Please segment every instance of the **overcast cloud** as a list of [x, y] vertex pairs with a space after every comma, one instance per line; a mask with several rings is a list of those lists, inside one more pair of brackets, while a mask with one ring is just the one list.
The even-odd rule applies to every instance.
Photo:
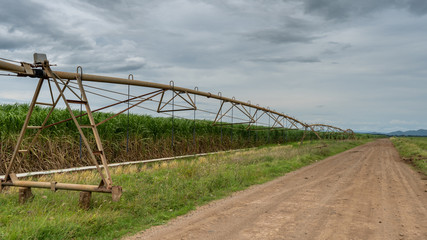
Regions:
[[[45, 52], [51, 62], [57, 64], [56, 70], [75, 71], [77, 65], [81, 65], [87, 73], [127, 77], [131, 73], [139, 80], [167, 83], [173, 79], [176, 85], [191, 88], [197, 86], [202, 90], [214, 93], [221, 91], [226, 96], [270, 107], [293, 116], [307, 123], [327, 123], [360, 131], [387, 131], [427, 128], [427, 80], [427, 1], [423, 0], [277, 0], [229, 1], [221, 0], [107, 1], [44, 1], [0, 0], [0, 57], [31, 62], [33, 52]], [[34, 80], [0, 76], [0, 102], [30, 102]]]

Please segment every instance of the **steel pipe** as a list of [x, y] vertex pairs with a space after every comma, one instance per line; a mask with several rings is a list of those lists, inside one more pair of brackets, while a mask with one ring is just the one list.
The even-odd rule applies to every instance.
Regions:
[[47, 182], [24, 181], [23, 181], [18, 180], [11, 182], [10, 181], [1, 183], [2, 186], [28, 187], [33, 188], [42, 188], [51, 189], [55, 191], [58, 190], [65, 190], [82, 191], [95, 192], [108, 193], [112, 193], [112, 189], [102, 188], [98, 186], [94, 185], [72, 184], [63, 183]]
[[314, 127], [322, 127], [331, 128], [342, 132], [346, 132], [346, 130], [341, 129], [341, 128], [329, 125], [323, 124], [312, 124], [309, 126]]
[[[93, 82], [97, 82], [118, 84], [136, 86], [146, 87], [159, 89], [170, 90], [185, 92], [202, 96], [242, 105], [284, 117], [300, 124], [305, 127], [309, 127], [310, 126], [294, 118], [278, 112], [252, 104], [231, 98], [224, 97], [220, 95], [216, 95], [209, 92], [205, 92], [193, 89], [186, 88], [157, 83], [143, 81], [137, 80], [131, 80], [123, 78], [112, 77], [95, 75], [89, 74], [81, 74], [81, 80], [86, 81]], [[31, 75], [26, 72], [23, 66], [13, 64], [0, 60], [0, 70], [12, 72], [22, 76], [36, 77], [36, 74]], [[57, 71], [53, 71], [57, 76], [63, 79], [76, 80], [77, 78], [77, 74], [68, 72]]]

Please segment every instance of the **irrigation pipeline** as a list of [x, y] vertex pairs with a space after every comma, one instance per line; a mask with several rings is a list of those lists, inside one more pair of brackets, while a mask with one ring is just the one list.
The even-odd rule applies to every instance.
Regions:
[[354, 138], [355, 136], [354, 131], [353, 133], [352, 129], [347, 129], [345, 130], [331, 125], [323, 124], [311, 124], [312, 129], [318, 132], [330, 133], [331, 132], [337, 132], [346, 134]]
[[[337, 132], [350, 137], [354, 137], [353, 131], [349, 129], [345, 130], [333, 126], [322, 124], [306, 124], [293, 117], [256, 105], [231, 98], [223, 97], [220, 92], [216, 95], [209, 92], [198, 91], [198, 87], [191, 89], [175, 86], [172, 80], [168, 85], [164, 84], [135, 80], [131, 74], [127, 79], [122, 78], [84, 74], [81, 67], [77, 67], [77, 73], [53, 71], [47, 59], [45, 54], [34, 53], [34, 64], [0, 58], [0, 70], [13, 73], [20, 77], [38, 78], [39, 80], [23, 126], [4, 177], [0, 183], [0, 193], [3, 186], [25, 187], [22, 196], [31, 196], [31, 187], [40, 188], [49, 188], [54, 191], [58, 189], [83, 191], [81, 193], [96, 192], [112, 193], [113, 201], [118, 201], [122, 193], [121, 186], [113, 186], [108, 167], [115, 166], [160, 161], [212, 154], [208, 153], [122, 163], [108, 164], [98, 131], [97, 126], [127, 111], [128, 117], [130, 108], [139, 107], [171, 116], [173, 125], [174, 111], [194, 111], [192, 120], [196, 120], [196, 110], [216, 115], [213, 125], [220, 124], [221, 128], [225, 125], [246, 124], [249, 131], [252, 124], [256, 125], [266, 125], [260, 122], [261, 117], [268, 118], [268, 130], [280, 129], [299, 130], [304, 130], [304, 134], [301, 140], [301, 144], [306, 136], [307, 130], [311, 131], [320, 139], [318, 132], [328, 133]], [[11, 171], [18, 154], [26, 154], [30, 152], [37, 138], [43, 129], [71, 120], [74, 122], [80, 134], [82, 142], [87, 149], [91, 160], [96, 166], [22, 174], [17, 175]], [[50, 182], [19, 181], [18, 177], [91, 169], [98, 169], [102, 182], [98, 185], [84, 185]], [[62, 100], [70, 114], [71, 118], [47, 125], [47, 121], [60, 100]], [[39, 126], [33, 126], [29, 124], [35, 105], [46, 105], [51, 107], [43, 123]], [[96, 123], [93, 116], [94, 112], [125, 103], [127, 103], [127, 108], [100, 122]], [[222, 101], [217, 112], [212, 112], [200, 109], [196, 105], [196, 96], [201, 96]], [[92, 94], [117, 102], [95, 110], [91, 110], [86, 93]], [[83, 84], [83, 82], [88, 82], [118, 84], [127, 86], [127, 94]], [[47, 103], [37, 101], [45, 79], [47, 82], [52, 103]], [[36, 129], [37, 131], [26, 150], [21, 147], [27, 129]], [[150, 88], [156, 90], [137, 96], [130, 95], [130, 86]], [[121, 100], [85, 89], [85, 87], [97, 90], [126, 96], [127, 100]], [[85, 107], [87, 113], [74, 114], [69, 104], [80, 104], [80, 108]], [[86, 135], [82, 130], [84, 128], [91, 129], [95, 144], [88, 141]], [[155, 110], [138, 105], [149, 101], [154, 102], [158, 106]], [[89, 120], [90, 125], [81, 125], [79, 119], [85, 115]], [[66, 97], [65, 92], [72, 93], [77, 100]], [[174, 149], [174, 129], [172, 125], [172, 149]], [[175, 104], [176, 99], [183, 101], [186, 106]], [[224, 117], [231, 118], [231, 122], [222, 123]], [[235, 116], [235, 110], [245, 117]], [[195, 124], [193, 134], [193, 141], [195, 144]], [[172, 92], [172, 97], [168, 98], [166, 93]], [[129, 136], [129, 129], [127, 129], [127, 139]], [[165, 106], [171, 106], [171, 110]]]
[[[131, 165], [140, 164], [144, 164], [156, 162], [161, 162], [175, 160], [190, 158], [207, 156], [210, 155], [225, 153], [239, 152], [254, 149], [258, 149], [258, 147], [252, 147], [254, 148], [233, 149], [224, 151], [220, 151], [204, 153], [195, 154], [170, 157], [159, 158], [153, 159], [149, 159], [136, 161], [132, 161], [108, 164], [108, 167], [115, 167]], [[17, 177], [23, 177], [38, 176], [55, 174], [62, 173], [75, 172], [82, 171], [95, 170], [97, 166], [84, 166], [82, 167], [78, 167], [62, 169], [49, 170], [45, 171], [40, 171], [21, 173], [16, 174]], [[0, 180], [4, 180], [5, 175], [0, 175]]]
[[[87, 74], [81, 74], [81, 81], [107, 83], [136, 86], [166, 90], [202, 96], [219, 100], [225, 103], [226, 102], [233, 104], [234, 106], [239, 105], [255, 109], [269, 115], [275, 115], [276, 118], [281, 117], [285, 118], [298, 124], [305, 128], [310, 128], [310, 125], [304, 123], [292, 117], [267, 108], [234, 99], [235, 98], [229, 98], [207, 92], [186, 88], [164, 84], [135, 80], [114, 77], [102, 76]], [[3, 61], [0, 61], [0, 70], [12, 72], [18, 74], [18, 76], [24, 76], [36, 78], [45, 77], [43, 78], [48, 78], [47, 73], [40, 69], [35, 68], [33, 64], [25, 63], [21, 63], [21, 66]], [[78, 79], [76, 73], [53, 71], [60, 79], [74, 80]]]
[[[129, 100], [125, 101], [124, 101], [92, 91], [88, 90], [85, 90], [86, 92], [87, 93], [110, 100], [115, 101], [117, 105], [123, 103], [127, 102], [131, 102]], [[98, 90], [116, 94], [124, 96], [127, 96], [127, 94], [122, 93], [115, 91], [104, 89], [89, 85], [85, 84], [84, 85], [85, 88], [93, 88]], [[139, 106], [135, 106], [135, 107], [156, 113], [158, 113], [156, 109], [154, 109], [137, 105]], [[198, 110], [196, 111], [204, 112], [204, 113], [216, 115], [218, 113], [206, 110], [204, 110], [199, 108], [197, 109], [192, 110], [194, 111]], [[147, 100], [158, 104], [160, 102], [159, 100], [151, 99], [147, 99]], [[163, 114], [172, 117], [172, 113], [165, 112], [161, 112], [158, 114]], [[102, 110], [103, 110], [107, 107], [103, 107], [98, 109], [92, 110], [93, 113]], [[191, 119], [180, 116], [174, 116], [174, 118], [176, 118], [189, 120]], [[239, 117], [235, 117], [233, 118], [242, 121], [247, 120]], [[264, 126], [266, 127], [269, 125], [264, 123], [260, 123], [259, 122], [260, 126]], [[70, 88], [74, 89], [78, 89], [78, 87], [69, 85]], [[186, 107], [184, 106], [179, 104], [175, 104], [175, 106], [180, 107]], [[137, 98], [137, 96], [133, 95], [128, 95], [133, 98]], [[78, 85], [77, 84], [77, 83], [71, 82], [70, 84]], [[278, 130], [283, 128], [274, 128], [274, 130]], [[190, 120], [195, 120], [195, 116], [192, 116], [194, 118]], [[50, 125], [46, 127], [49, 127], [54, 125]], [[221, 128], [222, 127], [224, 126], [220, 124]], [[232, 118], [229, 116], [224, 116], [227, 117]], [[60, 123], [65, 122], [64, 120]], [[231, 128], [229, 127], [223, 127], [226, 128]], [[68, 119], [66, 120], [72, 120], [70, 119], [72, 118]], [[63, 85], [62, 83], [59, 84]], [[83, 115], [85, 114], [80, 114]]]
[[[321, 124], [314, 124], [310, 125], [302, 122], [295, 118], [275, 111], [268, 108], [261, 107], [250, 103], [237, 100], [234, 97], [232, 98], [223, 97], [220, 93], [216, 95], [209, 92], [198, 91], [198, 88], [192, 89], [171, 85], [142, 81], [133, 79], [133, 77], [128, 79], [79, 73], [79, 74], [67, 72], [53, 71], [57, 76], [63, 79], [76, 80], [78, 75], [80, 75], [82, 81], [108, 83], [118, 84], [130, 86], [137, 86], [151, 88], [162, 89], [163, 91], [170, 90], [174, 92], [177, 92], [202, 96], [219, 100], [223, 103], [229, 102], [235, 107], [240, 104], [243, 107], [244, 111], [248, 112], [244, 107], [252, 108], [265, 114], [268, 115], [269, 119], [274, 119], [274, 125], [281, 125], [280, 120], [285, 119], [298, 129], [308, 129], [315, 133], [320, 140], [320, 137], [314, 128], [320, 126], [327, 126], [347, 134], [353, 134], [352, 129], [343, 130], [337, 127]], [[11, 62], [18, 63], [18, 61], [0, 58], [0, 70], [7, 71], [17, 74], [17, 76], [23, 76], [37, 78], [43, 77], [48, 78], [47, 73], [42, 70], [35, 68], [36, 66], [32, 64], [21, 62], [21, 66], [3, 61], [1, 60], [6, 60]], [[249, 114], [249, 120], [248, 124], [258, 122], [259, 117], [253, 117], [257, 115]], [[198, 110], [194, 103], [194, 109], [213, 114], [220, 114], [199, 109]], [[148, 110], [155, 111], [155, 110], [144, 108]], [[106, 89], [101, 89], [105, 91], [110, 91]], [[318, 130], [322, 132], [322, 127]], [[151, 102], [156, 100], [150, 99]], [[220, 110], [222, 115], [222, 107]], [[231, 108], [232, 112], [235, 108]], [[163, 112], [156, 111], [160, 113], [165, 113]], [[140, 106], [136, 107], [145, 108]], [[107, 98], [107, 96], [101, 96]]]
[[[134, 80], [133, 75], [129, 75], [128, 79], [102, 76], [83, 74], [80, 66], [80, 72], [74, 73], [52, 71], [59, 77], [65, 79], [74, 80], [79, 76], [82, 81], [110, 83], [128, 85], [128, 90], [131, 85], [160, 89], [163, 91], [162, 98], [166, 90], [172, 90], [174, 97], [168, 103], [172, 100], [172, 104], [176, 96], [175, 92], [182, 93], [186, 93], [192, 103], [190, 103], [194, 109], [183, 109], [186, 110], [195, 110], [211, 114], [216, 114], [216, 120], [220, 119], [221, 127], [223, 117], [234, 118], [222, 113], [223, 104], [228, 102], [232, 104], [230, 109], [233, 113], [234, 107], [238, 108], [240, 104], [242, 106], [238, 109], [242, 112], [249, 118], [249, 122], [242, 122], [248, 124], [248, 129], [254, 123], [270, 127], [269, 124], [264, 124], [258, 121], [261, 116], [265, 114], [270, 122], [272, 118], [274, 122], [271, 130], [276, 126], [281, 129], [291, 129], [291, 128], [303, 130], [311, 130], [320, 139], [318, 132], [340, 132], [350, 137], [354, 137], [354, 132], [350, 129], [344, 130], [334, 126], [322, 124], [306, 124], [290, 116], [265, 108], [253, 104], [249, 101], [245, 103], [234, 98], [224, 98], [220, 92], [216, 95], [209, 92], [198, 91], [198, 88], [190, 89], [174, 86], [174, 83], [169, 85], [143, 81]], [[8, 71], [17, 74], [16, 76], [25, 76], [37, 78], [41, 77], [48, 78], [47, 73], [40, 69], [37, 69], [37, 65], [1, 58], [0, 59], [0, 70]], [[190, 99], [189, 93], [193, 95], [194, 100], [197, 95], [220, 100], [222, 105], [217, 113], [197, 108], [195, 102]], [[129, 97], [138, 98], [129, 94], [129, 89], [127, 94], [83, 84], [87, 87], [103, 91], [127, 96], [128, 112], [129, 114]], [[174, 109], [171, 113], [164, 111], [160, 111], [137, 105], [136, 107], [163, 114], [173, 116]], [[101, 94], [86, 90], [88, 93], [119, 102], [120, 100]], [[285, 120], [291, 124], [289, 128], [280, 122]], [[160, 101], [150, 98], [146, 100], [162, 103]], [[21, 63], [21, 66], [6, 62]], [[255, 108], [255, 114], [251, 113], [251, 108]], [[234, 117], [241, 121], [245, 121], [246, 119]], [[262, 112], [258, 118], [257, 114], [258, 110]], [[69, 83], [77, 85], [74, 81]], [[248, 111], [245, 107], [249, 107]], [[76, 89], [76, 87], [69, 87]], [[176, 104], [176, 106], [183, 107]], [[178, 116], [173, 117], [182, 118]]]

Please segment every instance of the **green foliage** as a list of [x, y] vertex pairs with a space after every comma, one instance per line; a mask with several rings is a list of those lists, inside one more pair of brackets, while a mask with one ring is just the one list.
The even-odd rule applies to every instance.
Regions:
[[[211, 121], [201, 120], [191, 120], [175, 118], [176, 119], [169, 118], [155, 117], [144, 115], [130, 114], [129, 119], [129, 127], [131, 134], [140, 138], [152, 138], [154, 139], [169, 138], [171, 134], [173, 125], [175, 137], [192, 138], [194, 127], [196, 135], [201, 136], [218, 136], [222, 135], [224, 140], [233, 137], [236, 142], [253, 138], [257, 140], [276, 142], [284, 141], [287, 136], [289, 141], [294, 141], [301, 138], [302, 131], [293, 131], [286, 133], [283, 131], [270, 131], [265, 127], [254, 127], [251, 129], [264, 130], [255, 132], [248, 133], [246, 125], [222, 126], [217, 125], [214, 128]], [[25, 104], [16, 104], [12, 105], [0, 105], [0, 121], [1, 131], [0, 140], [4, 140], [19, 133], [26, 116], [29, 106]], [[110, 140], [121, 139], [126, 137], [128, 122], [127, 115], [123, 114], [103, 124], [98, 127], [101, 137], [105, 140]], [[44, 130], [42, 134], [51, 137], [56, 137], [65, 135], [74, 136], [79, 136], [73, 121], [69, 121]], [[30, 125], [40, 125], [51, 108], [44, 108], [36, 106], [31, 118]], [[48, 121], [47, 125], [70, 118], [68, 111], [64, 109], [56, 109]], [[112, 116], [114, 113], [96, 112], [94, 114], [95, 122], [99, 122]], [[85, 116], [81, 118], [81, 124], [88, 124], [88, 120]], [[79, 111], [74, 111], [74, 115], [80, 115]]]
[[[167, 162], [116, 168], [111, 169], [114, 183], [123, 187], [124, 191], [121, 202], [111, 202], [111, 195], [93, 193], [92, 206], [88, 211], [78, 210], [78, 192], [66, 191], [54, 192], [42, 189], [32, 189], [35, 196], [34, 200], [23, 205], [17, 204], [17, 193], [12, 188], [4, 194], [0, 194], [0, 239], [116, 239], [128, 234], [132, 234], [155, 225], [163, 224], [174, 217], [184, 214], [198, 206], [219, 198], [230, 195], [233, 191], [242, 190], [253, 184], [260, 184], [336, 153], [351, 148], [364, 142], [365, 141], [326, 141], [309, 143], [301, 146], [297, 145], [273, 146], [230, 153], [225, 153], [196, 158], [192, 158]], [[89, 184], [97, 184], [99, 180], [95, 172], [82, 172], [51, 176], [43, 176], [40, 181], [74, 182], [78, 183], [82, 181]]]
[[[260, 126], [251, 126], [251, 132], [247, 130], [248, 125], [233, 125], [213, 126], [211, 121], [179, 119], [163, 118], [144, 115], [129, 114], [129, 151], [125, 152], [128, 144], [127, 139], [128, 120], [127, 115], [120, 115], [101, 125], [98, 128], [109, 163], [157, 158], [233, 149], [246, 148], [271, 144], [299, 142], [305, 132], [298, 130], [273, 130]], [[18, 156], [20, 164], [14, 167], [13, 172], [24, 172], [92, 165], [83, 146], [83, 158], [80, 158], [80, 145], [78, 132], [72, 121], [68, 121], [44, 130], [32, 149], [32, 153]], [[12, 105], [0, 105], [0, 174], [5, 172], [6, 161], [10, 158], [29, 107], [24, 104], [16, 104]], [[29, 124], [35, 126], [41, 125], [50, 109], [36, 106]], [[46, 125], [52, 124], [70, 118], [68, 111], [63, 109], [58, 109], [53, 112]], [[96, 112], [94, 116], [96, 123], [113, 116], [113, 113]], [[29, 144], [29, 139], [37, 130], [29, 129], [26, 134], [27, 138], [22, 149]], [[307, 132], [306, 140], [317, 139], [313, 133]], [[81, 124], [88, 125], [87, 117], [82, 117]], [[174, 133], [174, 140], [172, 146], [172, 128]], [[90, 129], [83, 130], [90, 136]], [[93, 136], [88, 139], [93, 142]], [[79, 115], [78, 110], [73, 113]], [[333, 138], [330, 134], [327, 138]]]
[[413, 165], [417, 170], [426, 175], [427, 175], [427, 137], [392, 137], [391, 140], [398, 151], [401, 157], [406, 161]]

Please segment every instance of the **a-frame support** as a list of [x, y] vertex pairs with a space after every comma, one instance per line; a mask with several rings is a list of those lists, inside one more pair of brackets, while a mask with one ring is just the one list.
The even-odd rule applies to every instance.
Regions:
[[[43, 69], [47, 77], [40, 78], [33, 97], [25, 120], [16, 144], [13, 154], [6, 171], [4, 180], [1, 183], [0, 191], [3, 186], [11, 186], [45, 188], [49, 188], [55, 191], [59, 189], [92, 192], [97, 192], [112, 193], [113, 201], [117, 201], [121, 198], [122, 191], [120, 186], [113, 186], [112, 180], [109, 171], [107, 161], [103, 147], [89, 103], [82, 83], [81, 74], [76, 75], [80, 96], [68, 86], [71, 80], [64, 80], [60, 78], [50, 69], [49, 62], [45, 61], [43, 64]], [[45, 127], [55, 107], [61, 99], [64, 103], [76, 127], [89, 154], [91, 160], [95, 165], [98, 172], [101, 178], [101, 182], [98, 186], [92, 185], [69, 184], [52, 182], [50, 183], [26, 181], [21, 181], [17, 179], [15, 174], [10, 173], [19, 153], [24, 154], [31, 152], [31, 147], [35, 142], [40, 133]], [[44, 120], [40, 126], [31, 126], [29, 125], [32, 114], [36, 105], [44, 105], [52, 107]], [[80, 104], [85, 105], [86, 113], [90, 123], [89, 125], [80, 125], [69, 104]], [[52, 103], [45, 103], [37, 102], [44, 81], [48, 81]], [[27, 149], [21, 149], [25, 135], [28, 129], [38, 129]], [[84, 128], [90, 128], [95, 140], [95, 145], [93, 148], [82, 129]], [[77, 100], [67, 99], [64, 92], [68, 89], [76, 96]], [[60, 94], [55, 99], [53, 93], [51, 84], [49, 79], [51, 79]], [[101, 163], [98, 163], [98, 157], [99, 159]]]

